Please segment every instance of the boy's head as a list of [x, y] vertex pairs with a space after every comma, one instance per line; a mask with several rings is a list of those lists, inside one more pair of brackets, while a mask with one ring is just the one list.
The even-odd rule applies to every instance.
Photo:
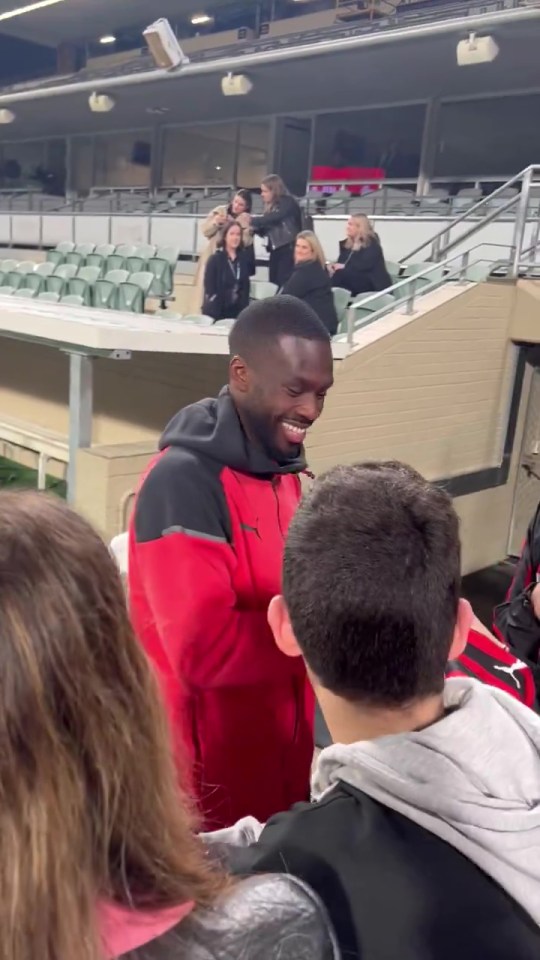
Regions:
[[387, 709], [400, 708], [442, 692], [446, 661], [463, 651], [472, 615], [468, 604], [460, 599], [460, 547], [458, 521], [450, 497], [407, 466], [396, 462], [367, 463], [335, 468], [319, 479], [301, 505], [291, 525], [285, 550], [282, 597], [273, 600], [268, 616], [279, 647], [291, 655], [301, 652], [316, 686], [341, 698], [363, 706]]

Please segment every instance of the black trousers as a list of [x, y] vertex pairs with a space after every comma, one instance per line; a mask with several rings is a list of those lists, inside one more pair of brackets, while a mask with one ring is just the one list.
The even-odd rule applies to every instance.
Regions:
[[269, 261], [269, 281], [276, 284], [279, 289], [287, 282], [293, 271], [294, 267], [293, 244], [288, 244], [271, 251]]

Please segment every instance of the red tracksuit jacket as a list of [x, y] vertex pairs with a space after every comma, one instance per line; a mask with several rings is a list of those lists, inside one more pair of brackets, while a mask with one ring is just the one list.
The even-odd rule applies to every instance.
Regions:
[[142, 481], [131, 523], [129, 553], [129, 592], [134, 627], [160, 674], [176, 746], [187, 750], [197, 794], [207, 827], [225, 826], [250, 813], [262, 821], [308, 796], [313, 744], [314, 699], [301, 659], [289, 659], [277, 649], [266, 620], [269, 601], [280, 589], [284, 537], [300, 497], [299, 472], [306, 466], [301, 458], [281, 467], [247, 441], [227, 388], [216, 399], [204, 400], [184, 409], [169, 423], [160, 443], [161, 451]]

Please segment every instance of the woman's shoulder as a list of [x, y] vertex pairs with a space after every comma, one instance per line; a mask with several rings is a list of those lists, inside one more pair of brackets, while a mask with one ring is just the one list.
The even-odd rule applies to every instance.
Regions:
[[182, 960], [228, 960], [231, 956], [238, 960], [335, 960], [337, 953], [333, 934], [324, 908], [314, 893], [301, 881], [286, 875], [259, 875], [240, 881], [212, 908], [199, 909], [179, 924], [177, 928], [159, 939], [138, 955], [139, 960]]

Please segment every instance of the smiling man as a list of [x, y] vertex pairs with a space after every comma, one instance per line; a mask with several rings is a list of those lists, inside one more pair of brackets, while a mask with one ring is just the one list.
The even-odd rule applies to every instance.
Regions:
[[310, 307], [293, 297], [279, 296], [252, 304], [241, 313], [230, 334], [229, 382], [216, 399], [205, 399], [180, 411], [166, 428], [160, 444], [161, 451], [141, 483], [130, 531], [129, 590], [135, 628], [160, 674], [177, 748], [186, 750], [193, 774], [194, 786], [207, 827], [227, 826], [248, 813], [262, 820], [308, 796], [313, 744], [314, 701], [302, 661], [289, 659], [276, 649], [266, 618], [268, 603], [279, 590], [285, 535], [300, 498], [300, 475], [305, 468], [303, 445], [307, 431], [322, 412], [325, 396], [333, 381], [331, 344], [328, 332]]

